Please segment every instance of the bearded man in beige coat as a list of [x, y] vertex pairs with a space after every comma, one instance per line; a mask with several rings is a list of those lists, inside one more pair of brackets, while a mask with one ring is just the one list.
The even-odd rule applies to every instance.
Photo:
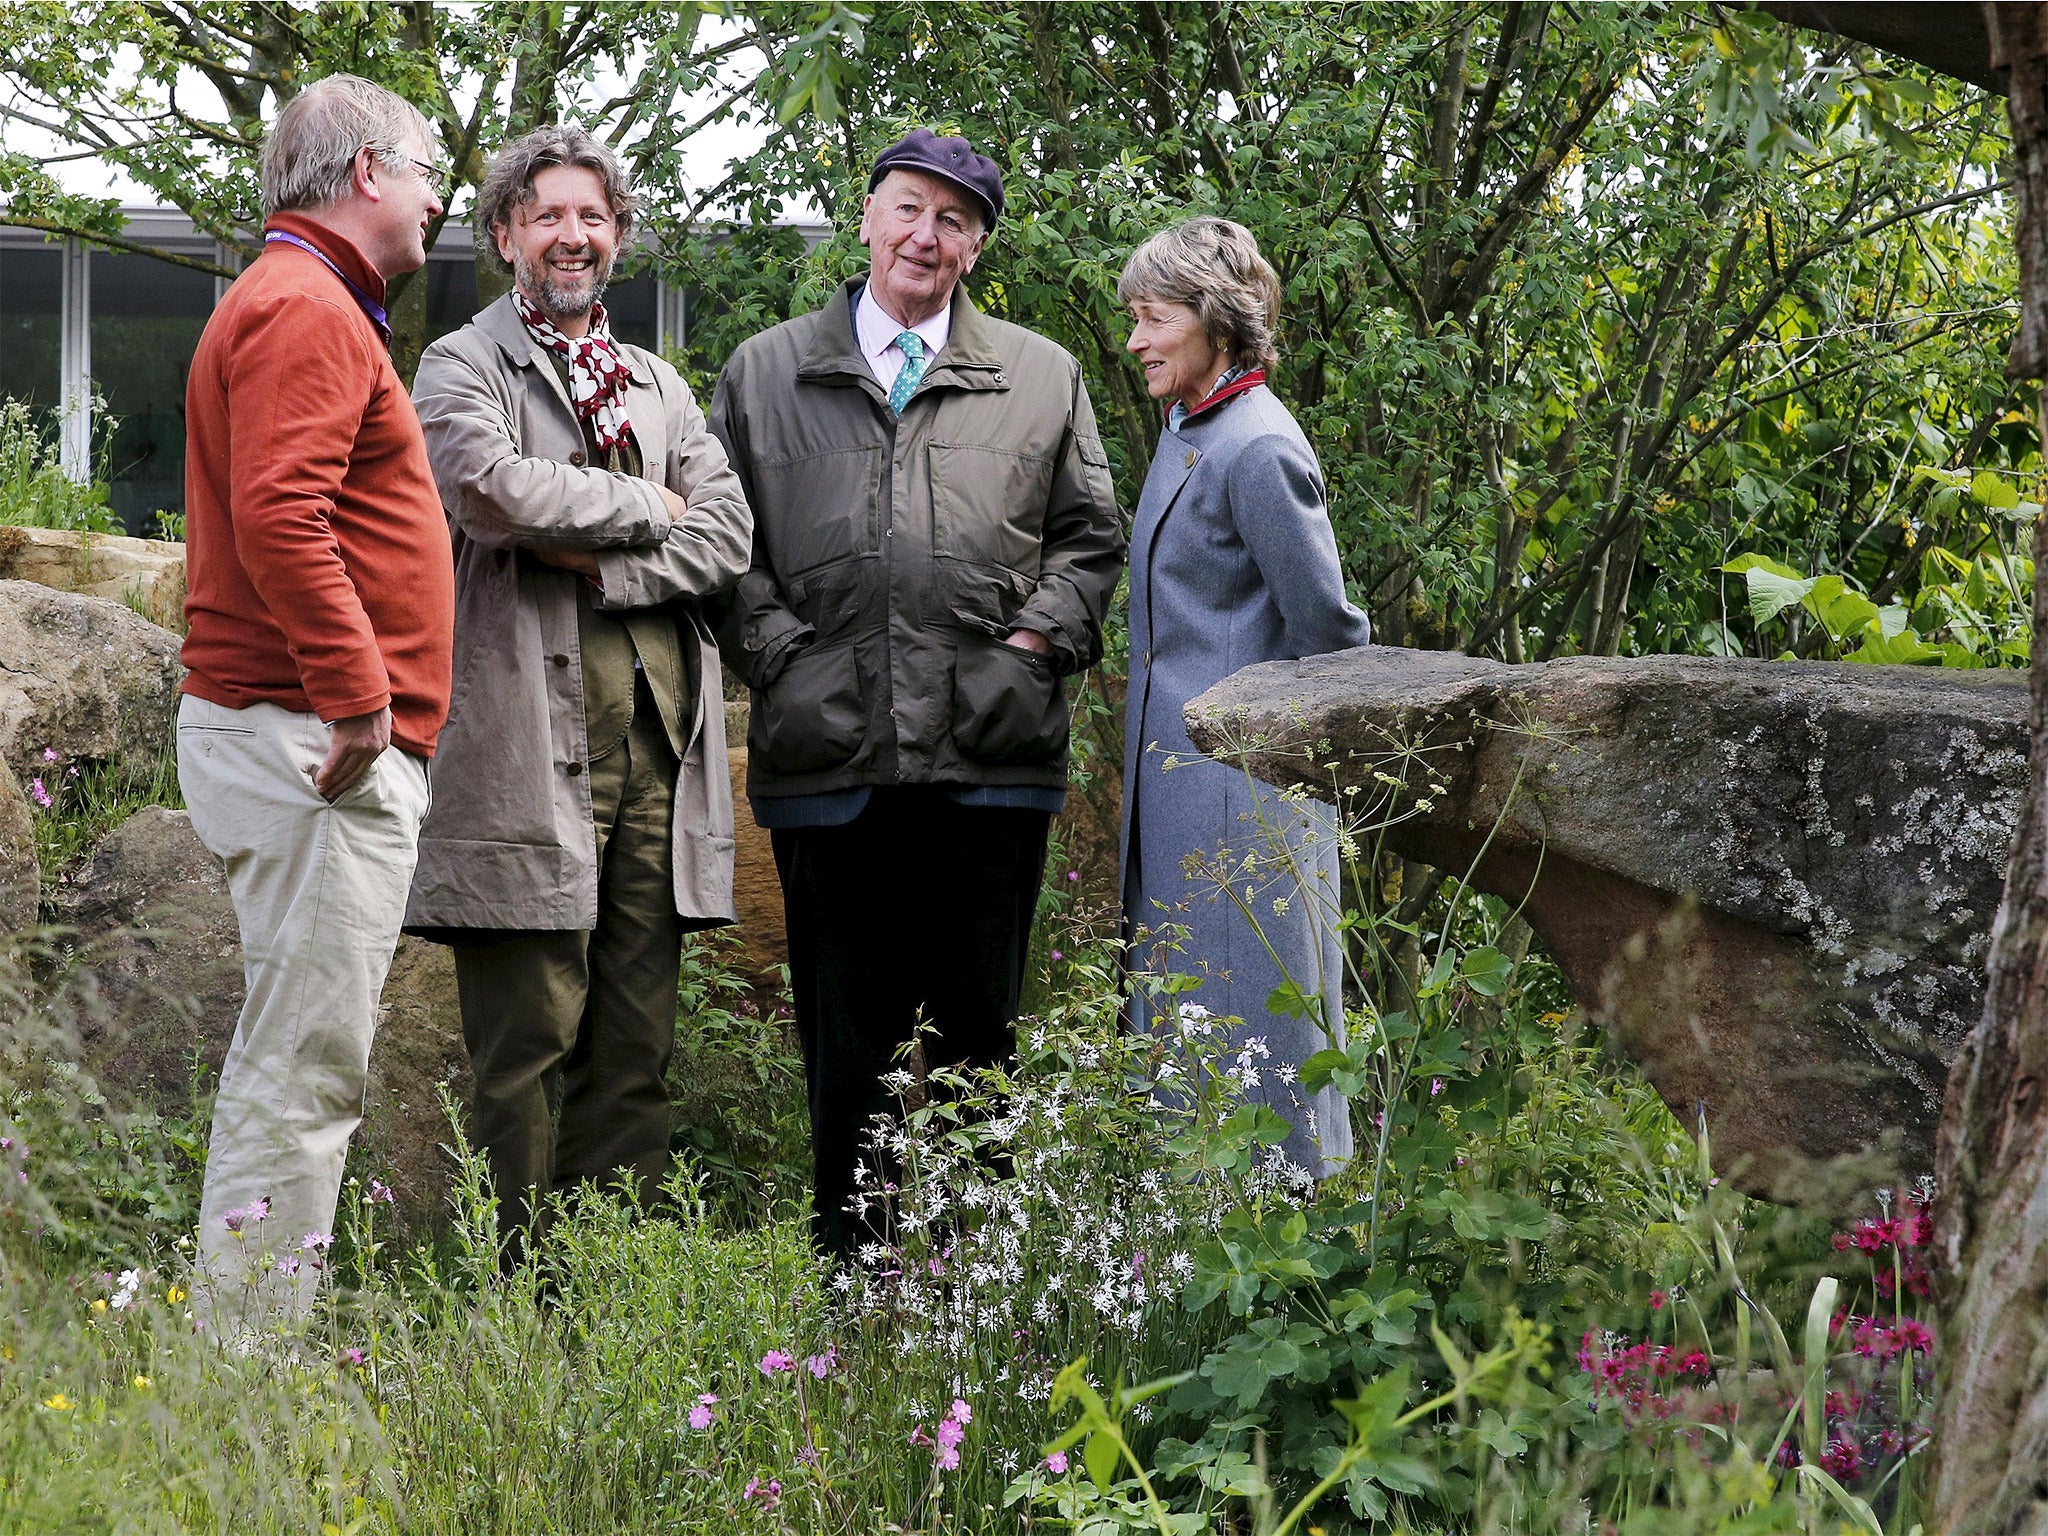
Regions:
[[453, 947], [464, 1026], [475, 1078], [473, 1129], [515, 1228], [534, 1215], [535, 1196], [627, 1173], [644, 1194], [666, 1169], [671, 1116], [665, 1076], [672, 1049], [681, 940], [688, 930], [732, 922], [732, 817], [718, 656], [698, 607], [747, 569], [753, 525], [739, 482], [680, 375], [652, 353], [612, 340], [599, 295], [632, 229], [634, 199], [625, 173], [607, 146], [575, 126], [543, 128], [503, 149], [481, 188], [477, 210], [515, 289], [423, 354], [413, 392], [453, 535], [456, 569], [455, 679], [407, 925]]

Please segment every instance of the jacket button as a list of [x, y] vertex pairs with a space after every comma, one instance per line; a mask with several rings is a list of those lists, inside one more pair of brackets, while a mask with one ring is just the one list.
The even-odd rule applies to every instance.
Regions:
[[566, 771], [567, 775], [573, 778], [581, 775], [583, 771], [583, 765], [578, 762], [569, 762], [566, 767]]
[[566, 653], [556, 653], [552, 658], [553, 664], [558, 667], [567, 667], [570, 659]]
[[582, 451], [577, 451], [570, 454], [569, 461], [571, 465], [580, 467], [584, 465], [586, 461], [586, 456]]

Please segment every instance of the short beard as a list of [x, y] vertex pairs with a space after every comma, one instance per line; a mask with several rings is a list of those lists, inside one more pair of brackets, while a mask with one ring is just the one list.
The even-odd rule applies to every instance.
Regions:
[[549, 269], [521, 252], [516, 255], [514, 265], [515, 282], [523, 294], [552, 321], [576, 320], [587, 316], [600, 299], [616, 266], [616, 257], [601, 270], [592, 268], [595, 278], [586, 295], [566, 293], [552, 281]]

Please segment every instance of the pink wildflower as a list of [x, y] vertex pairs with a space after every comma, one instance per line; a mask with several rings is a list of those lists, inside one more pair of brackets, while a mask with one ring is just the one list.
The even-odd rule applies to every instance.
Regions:
[[772, 1478], [764, 1483], [760, 1477], [751, 1478], [743, 1496], [748, 1499], [760, 1498], [764, 1509], [773, 1510], [778, 1504], [782, 1488], [780, 1481]]
[[824, 1381], [838, 1364], [836, 1346], [829, 1346], [825, 1352], [807, 1357], [804, 1365], [817, 1380]]
[[222, 1221], [227, 1231], [239, 1234], [245, 1227], [261, 1222], [267, 1217], [269, 1209], [267, 1197], [260, 1197], [246, 1207], [232, 1209], [223, 1214]]
[[700, 1395], [688, 1416], [689, 1427], [695, 1431], [702, 1431], [710, 1428], [714, 1417], [712, 1410], [719, 1400], [716, 1394], [706, 1393]]
[[365, 1352], [361, 1348], [349, 1347], [341, 1350], [338, 1357], [339, 1363], [354, 1367], [360, 1367], [365, 1363], [366, 1357]]
[[763, 1354], [758, 1366], [763, 1375], [771, 1377], [777, 1374], [789, 1372], [794, 1369], [795, 1361], [791, 1355], [781, 1350], [771, 1350]]
[[53, 806], [53, 800], [41, 776], [36, 776], [31, 780], [30, 792], [31, 796], [40, 807], [47, 810]]
[[335, 1239], [332, 1233], [307, 1232], [303, 1237], [300, 1244], [301, 1250], [309, 1252], [323, 1252], [332, 1246]]
[[47, 746], [43, 749], [42, 756], [44, 761], [52, 763], [59, 761], [59, 753], [52, 747]]
[[953, 1471], [958, 1469], [960, 1462], [959, 1452], [957, 1446], [943, 1446], [935, 1453], [934, 1464], [939, 1470]]
[[1648, 1301], [1651, 1311], [1659, 1311], [1668, 1303], [1668, 1296], [1666, 1292], [1660, 1289], [1652, 1289], [1649, 1293]]
[[380, 1180], [372, 1179], [369, 1186], [368, 1198], [373, 1203], [395, 1203], [395, 1194], [391, 1187]]
[[1065, 1451], [1053, 1452], [1046, 1459], [1045, 1464], [1048, 1470], [1056, 1475], [1065, 1475], [1068, 1470], [1068, 1459]]

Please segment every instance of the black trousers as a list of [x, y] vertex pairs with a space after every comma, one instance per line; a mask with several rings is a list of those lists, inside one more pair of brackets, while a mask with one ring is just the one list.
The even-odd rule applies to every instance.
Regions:
[[895, 1098], [880, 1082], [921, 1016], [933, 1029], [926, 1043], [927, 1066], [992, 1066], [1009, 1057], [1051, 818], [1041, 811], [960, 806], [937, 788], [878, 789], [858, 819], [839, 827], [774, 830], [772, 842], [785, 901], [795, 1016], [805, 1056], [814, 1159], [813, 1234], [822, 1251], [844, 1257], [878, 1234], [849, 1210], [858, 1162], [882, 1170], [869, 1140], [871, 1117], [894, 1112]]

